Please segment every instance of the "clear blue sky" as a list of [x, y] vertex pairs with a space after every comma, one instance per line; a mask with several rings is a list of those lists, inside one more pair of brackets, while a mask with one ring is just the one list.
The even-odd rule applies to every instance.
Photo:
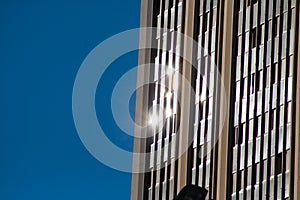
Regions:
[[[83, 60], [92, 49], [102, 41], [114, 34], [129, 29], [139, 27], [140, 0], [101, 1], [56, 0], [46, 1], [31, 0], [25, 1], [1, 0], [0, 8], [0, 105], [0, 199], [10, 200], [71, 199], [99, 200], [110, 199], [129, 199], [130, 195], [131, 174], [122, 173], [111, 169], [101, 164], [89, 154], [81, 142], [76, 132], [72, 116], [72, 92], [73, 84], [77, 71]], [[132, 150], [132, 139], [121, 132], [114, 123], [109, 109], [110, 105], [109, 95], [115, 82], [121, 74], [137, 64], [137, 52], [133, 52], [122, 57], [112, 64], [100, 81], [96, 98], [97, 102], [97, 110], [106, 108], [104, 113], [105, 119], [100, 122], [110, 133], [109, 138], [115, 143], [125, 149]], [[129, 107], [134, 116], [134, 98]]]

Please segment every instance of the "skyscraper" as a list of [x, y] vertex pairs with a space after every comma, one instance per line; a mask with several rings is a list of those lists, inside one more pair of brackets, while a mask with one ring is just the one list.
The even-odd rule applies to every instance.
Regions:
[[[138, 152], [151, 152], [145, 161], [134, 160], [134, 166], [144, 162], [145, 174], [133, 174], [131, 200], [159, 200], [172, 199], [185, 184], [195, 184], [206, 188], [209, 192], [207, 199], [300, 199], [300, 167], [300, 71], [299, 67], [300, 55], [298, 42], [299, 34], [299, 0], [202, 0], [198, 1], [190, 0], [142, 0], [141, 15], [141, 27], [158, 27], [147, 35], [142, 34], [141, 38], [152, 37], [157, 49], [142, 49], [139, 53], [139, 64], [155, 63], [155, 67], [139, 71], [138, 78], [151, 80], [152, 84], [139, 89], [137, 95], [136, 121], [141, 124], [149, 121], [151, 108], [162, 107], [155, 115], [165, 122], [161, 128], [159, 125], [145, 131], [152, 132], [151, 137], [144, 139], [136, 139], [134, 150]], [[190, 37], [196, 42], [198, 46], [188, 45], [187, 39], [183, 35]], [[183, 79], [188, 81], [192, 87], [184, 87]], [[188, 56], [193, 62], [189, 62]], [[157, 112], [153, 108], [151, 112]]]

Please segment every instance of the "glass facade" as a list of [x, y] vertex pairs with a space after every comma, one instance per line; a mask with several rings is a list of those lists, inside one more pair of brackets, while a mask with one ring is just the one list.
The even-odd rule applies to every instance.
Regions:
[[292, 196], [290, 192], [290, 185], [294, 185], [290, 178], [291, 170], [291, 155], [291, 142], [292, 134], [291, 130], [292, 122], [292, 113], [291, 108], [293, 99], [292, 95], [294, 90], [293, 83], [294, 76], [293, 71], [295, 67], [293, 64], [295, 51], [294, 49], [296, 9], [295, 8], [295, 1], [289, 0], [242, 0], [235, 2], [235, 16], [238, 16], [238, 22], [234, 32], [234, 37], [237, 41], [234, 45], [233, 49], [235, 50], [234, 65], [235, 79], [233, 83], [236, 92], [233, 95], [232, 99], [234, 103], [233, 113], [235, 113], [231, 130], [232, 144], [231, 148], [232, 152], [232, 165], [230, 164], [231, 187], [229, 186], [231, 193], [231, 199], [288, 199]]
[[[146, 151], [150, 152], [149, 163], [150, 172], [145, 174], [143, 198], [137, 199], [154, 200], [172, 200], [181, 186], [179, 178], [184, 177], [184, 184], [194, 184], [208, 189], [207, 200], [218, 199], [219, 186], [226, 188], [224, 196], [228, 199], [238, 200], [293, 199], [294, 195], [294, 181], [295, 150], [294, 146], [296, 115], [294, 109], [296, 102], [296, 74], [300, 67], [296, 66], [298, 46], [297, 37], [299, 26], [299, 0], [233, 0], [233, 25], [226, 29], [225, 15], [230, 15], [226, 11], [227, 0], [207, 0], [193, 1], [192, 11], [186, 8], [187, 0], [153, 0], [153, 10], [152, 23], [157, 29], [155, 42], [159, 48], [151, 51], [151, 58], [155, 65], [150, 78], [154, 84], [150, 87], [149, 94], [151, 104], [146, 106], [153, 108], [153, 115], [166, 123], [151, 128], [153, 137], [147, 138]], [[220, 116], [220, 88], [217, 73], [221, 73], [224, 80], [222, 69], [229, 70], [231, 75], [228, 84], [230, 92], [226, 98], [226, 103], [230, 112], [226, 126], [228, 135], [225, 139], [228, 149], [219, 148], [224, 146], [219, 143]], [[179, 75], [184, 75], [184, 60], [179, 55], [189, 51], [196, 64], [190, 75], [190, 81], [195, 93], [188, 97], [181, 97], [182, 85]], [[186, 174], [183, 175], [177, 159], [181, 141], [177, 137], [178, 133], [187, 135], [191, 143], [187, 153], [186, 168]], [[199, 44], [198, 48], [184, 49], [185, 45], [181, 33], [185, 34], [187, 24], [192, 30], [192, 37]], [[179, 131], [180, 124], [183, 120], [181, 114], [187, 111], [191, 116], [187, 130]], [[192, 103], [188, 111], [182, 109], [178, 103], [179, 98], [190, 98]], [[224, 67], [224, 44], [228, 45], [225, 50], [232, 53], [229, 58], [231, 65]], [[219, 185], [221, 168], [226, 168], [226, 185]], [[220, 162], [220, 155], [222, 150], [226, 151], [226, 163]], [[233, 41], [227, 44], [223, 40], [228, 33]], [[193, 11], [193, 20], [187, 22], [186, 16]], [[232, 33], [223, 32], [232, 28]], [[163, 106], [163, 110], [157, 108]]]
[[[153, 113], [159, 110], [164, 112], [155, 113], [158, 119], [163, 119], [165, 122], [164, 127], [156, 127], [152, 130], [154, 134], [153, 138], [149, 139], [150, 149], [151, 154], [150, 159], [150, 181], [148, 191], [148, 200], [169, 199], [173, 199], [175, 194], [177, 194], [177, 174], [178, 168], [176, 158], [178, 146], [178, 141], [175, 141], [175, 137], [177, 133], [178, 124], [180, 119], [180, 111], [177, 106], [177, 95], [175, 95], [179, 89], [179, 71], [182, 70], [182, 59], [179, 55], [181, 50], [182, 40], [180, 33], [182, 33], [183, 25], [183, 2], [176, 0], [164, 0], [156, 2], [159, 4], [156, 18], [157, 22], [157, 29], [156, 38], [159, 49], [156, 51], [154, 75], [153, 79], [154, 83], [154, 93], [152, 101], [152, 107], [156, 108], [163, 105], [164, 110], [157, 109], [153, 109]], [[171, 70], [166, 69], [171, 67]]]
[[[163, 113], [156, 113], [161, 117], [157, 117], [166, 120], [165, 128], [158, 127], [159, 132], [154, 128], [154, 133], [158, 132], [149, 143], [151, 155], [150, 160], [151, 175], [148, 191], [148, 199], [172, 199], [177, 192], [176, 187], [178, 172], [178, 168], [176, 158], [178, 146], [178, 141], [170, 143], [175, 137], [179, 121], [180, 110], [177, 106], [177, 99], [175, 99], [180, 97], [174, 95], [174, 91], [180, 90], [178, 73], [182, 73], [182, 58], [177, 56], [182, 49], [183, 43], [182, 39], [178, 33], [183, 33], [184, 29], [184, 17], [183, 19], [185, 1], [171, 0], [159, 1], [159, 11], [156, 19], [158, 30], [156, 34], [159, 50], [156, 51], [154, 76], [153, 79], [155, 83], [153, 107], [164, 105], [165, 111], [170, 107], [172, 111], [171, 115], [167, 116]], [[191, 80], [193, 88], [195, 91], [194, 101], [195, 103], [190, 112], [194, 113], [193, 133], [189, 135], [194, 139], [188, 155], [188, 159], [191, 164], [187, 171], [188, 184], [196, 184], [209, 190], [209, 199], [213, 199], [215, 195], [212, 189], [214, 187], [213, 182], [216, 173], [217, 160], [215, 156], [218, 153], [212, 148], [215, 143], [214, 133], [215, 107], [215, 89], [216, 49], [218, 46], [218, 33], [220, 9], [220, 2], [216, 0], [207, 0], [205, 1], [197, 1], [194, 8], [195, 20], [191, 22], [195, 31], [194, 36], [195, 40], [200, 45], [192, 53], [197, 62]], [[174, 70], [174, 74], [166, 74], [166, 67], [170, 67]], [[168, 143], [173, 145], [167, 147], [164, 152], [160, 151]], [[166, 92], [162, 85], [168, 86], [171, 90]]]
[[215, 199], [214, 183], [216, 171], [217, 161], [216, 157], [218, 152], [214, 149], [218, 134], [213, 134], [217, 131], [215, 126], [214, 126], [216, 118], [216, 97], [215, 93], [216, 79], [216, 71], [218, 41], [220, 6], [220, 1], [212, 0], [208, 0], [204, 1], [198, 1], [195, 5], [195, 18], [194, 23], [195, 37], [199, 48], [192, 54], [197, 56], [197, 71], [193, 77], [195, 92], [195, 104], [191, 111], [195, 115], [194, 119], [193, 136], [193, 144], [189, 153], [189, 158], [192, 164], [188, 172], [188, 184], [195, 184], [205, 188], [209, 191], [207, 198], [210, 199]]

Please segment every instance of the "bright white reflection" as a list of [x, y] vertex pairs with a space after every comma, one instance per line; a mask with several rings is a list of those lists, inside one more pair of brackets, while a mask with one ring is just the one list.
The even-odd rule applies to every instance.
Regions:
[[203, 94], [201, 94], [200, 97], [200, 101], [202, 102], [206, 100], [206, 96]]
[[151, 125], [153, 126], [151, 127], [156, 127], [157, 126], [159, 122], [159, 118], [158, 115], [154, 114], [153, 114], [149, 116], [149, 121], [147, 122]]
[[172, 109], [169, 107], [168, 107], [165, 112], [166, 116], [166, 118], [167, 118], [171, 117], [172, 113]]
[[152, 115], [151, 117], [150, 115], [148, 123], [149, 125], [153, 125]]
[[149, 124], [150, 124], [154, 126], [156, 126], [157, 122], [157, 118], [154, 114], [150, 116], [149, 120]]
[[166, 95], [167, 98], [171, 98], [172, 97], [172, 93], [170, 92], [169, 91]]
[[174, 67], [173, 65], [167, 65], [166, 72], [166, 74], [170, 77], [172, 77], [173, 73], [174, 69], [173, 71]]

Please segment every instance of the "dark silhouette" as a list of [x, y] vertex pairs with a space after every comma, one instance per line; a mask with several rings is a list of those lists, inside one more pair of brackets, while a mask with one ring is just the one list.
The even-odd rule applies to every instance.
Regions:
[[206, 189], [199, 187], [195, 185], [187, 185], [179, 192], [178, 196], [173, 199], [176, 200], [205, 200], [205, 198], [208, 192]]

